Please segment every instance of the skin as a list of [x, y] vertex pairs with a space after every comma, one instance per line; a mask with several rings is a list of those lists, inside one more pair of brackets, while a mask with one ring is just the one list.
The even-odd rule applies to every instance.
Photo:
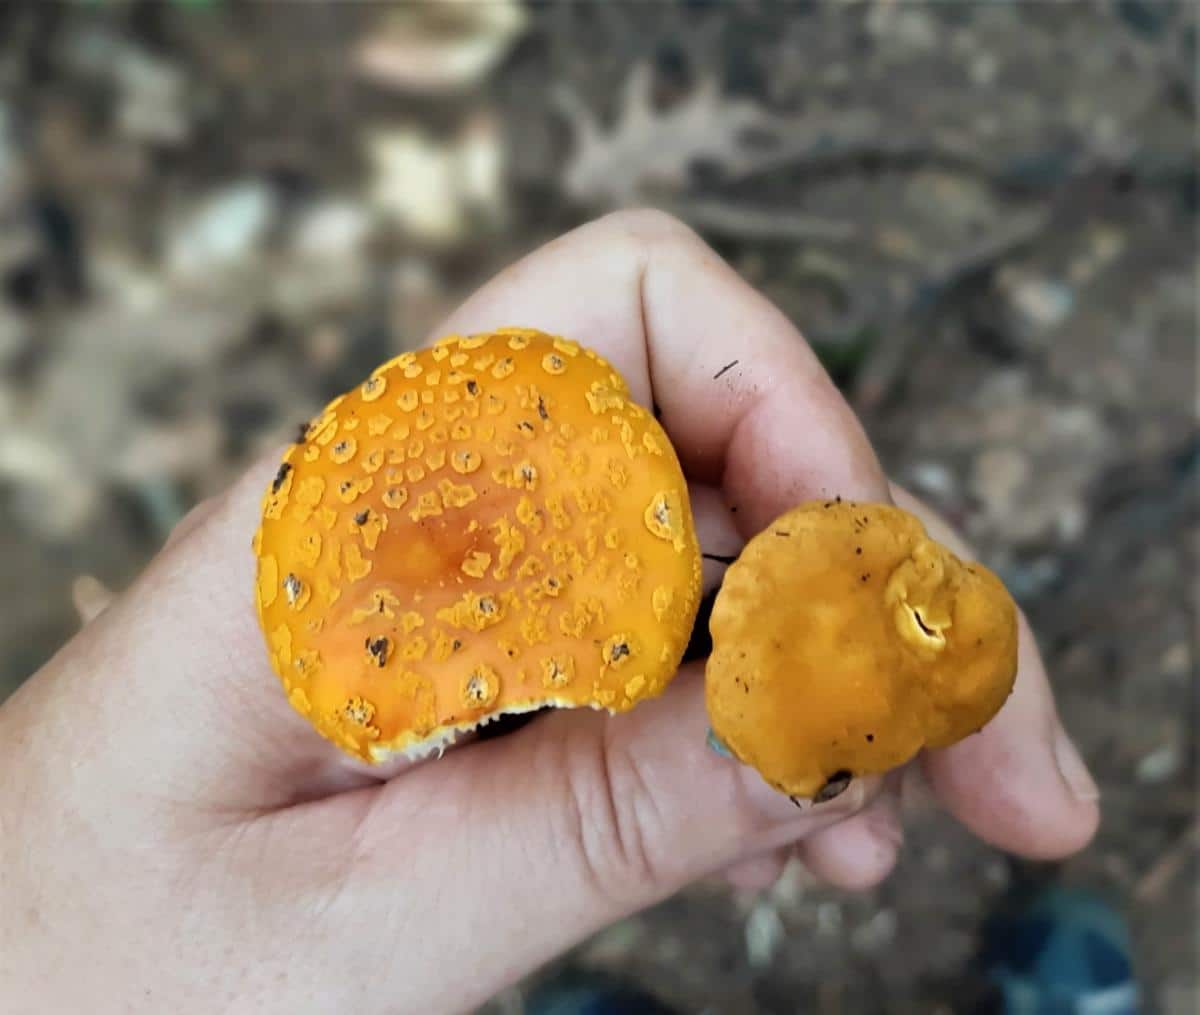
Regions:
[[[747, 769], [708, 750], [700, 665], [686, 666], [664, 696], [617, 718], [590, 712], [551, 713], [503, 739], [476, 742], [382, 780], [317, 736], [288, 706], [268, 663], [253, 607], [254, 560], [247, 546], [278, 456], [272, 455], [223, 496], [197, 509], [137, 583], [93, 621], [0, 709], [0, 993], [5, 1011], [449, 1011], [469, 1009], [598, 928], [720, 870], [742, 885], [769, 882], [790, 850], [834, 884], [861, 888], [886, 876], [900, 845], [900, 778], [857, 782], [832, 802], [799, 809]], [[706, 552], [726, 553], [792, 503], [817, 496], [885, 500], [890, 490], [861, 428], [791, 324], [685, 227], [656, 212], [610, 215], [556, 240], [499, 275], [437, 330], [467, 332], [522, 322], [585, 339], [616, 364], [643, 405], [655, 397], [693, 487], [698, 527]], [[1051, 690], [1028, 628], [1023, 626], [1020, 671], [1013, 696], [985, 731], [916, 765], [931, 794], [982, 839], [1027, 857], [1062, 857], [1086, 845], [1097, 825], [1096, 790], [1056, 717]]]

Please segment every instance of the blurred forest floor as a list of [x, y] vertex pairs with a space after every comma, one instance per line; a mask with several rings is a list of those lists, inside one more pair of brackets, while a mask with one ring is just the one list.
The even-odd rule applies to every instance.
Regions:
[[[773, 891], [754, 897], [703, 885], [599, 935], [563, 961], [629, 973], [690, 1012], [962, 1011], [975, 989], [969, 966], [983, 915], [1015, 878], [1053, 876], [1102, 891], [1129, 912], [1152, 1010], [1196, 1011], [1195, 580], [1198, 563], [1196, 385], [1197, 269], [1196, 6], [1145, 0], [1064, 3], [771, 3], [521, 6], [180, 3], [3, 4], [0, 23], [0, 699], [72, 634], [95, 599], [130, 582], [192, 502], [223, 488], [245, 463], [386, 357], [420, 341], [458, 299], [521, 253], [616, 206], [653, 203], [686, 219], [802, 328], [863, 416], [889, 470], [960, 524], [1028, 610], [1048, 657], [1065, 718], [1102, 783], [1105, 823], [1093, 848], [1054, 871], [1014, 865], [938, 816], [916, 824], [897, 875], [863, 898], [828, 891], [794, 868]], [[496, 1012], [521, 1012], [521, 986], [494, 1002]]]

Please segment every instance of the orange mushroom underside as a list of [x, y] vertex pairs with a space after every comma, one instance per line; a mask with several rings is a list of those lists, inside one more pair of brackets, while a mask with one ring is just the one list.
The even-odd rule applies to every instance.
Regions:
[[287, 452], [265, 498], [255, 549], [258, 560], [257, 604], [271, 659], [294, 707], [340, 747], [370, 762], [398, 752], [422, 753], [495, 716], [553, 705], [623, 710], [661, 691], [677, 670], [699, 602], [700, 560], [683, 472], [668, 439], [652, 414], [632, 400], [623, 379], [598, 354], [569, 341], [522, 328], [441, 340], [434, 347], [404, 354], [375, 371], [360, 387], [333, 401]]

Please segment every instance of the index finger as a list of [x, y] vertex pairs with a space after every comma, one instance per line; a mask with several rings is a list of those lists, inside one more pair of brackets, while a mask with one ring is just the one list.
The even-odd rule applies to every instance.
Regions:
[[888, 489], [882, 470], [856, 418], [799, 332], [778, 309], [748, 284], [681, 222], [656, 211], [619, 212], [581, 227], [524, 258], [477, 292], [439, 328], [438, 334], [478, 332], [504, 326], [529, 326], [571, 337], [600, 351], [622, 372], [639, 402], [657, 408], [689, 478], [722, 487], [743, 534], [755, 533], [788, 508], [806, 499], [838, 496], [866, 500], [888, 500]]

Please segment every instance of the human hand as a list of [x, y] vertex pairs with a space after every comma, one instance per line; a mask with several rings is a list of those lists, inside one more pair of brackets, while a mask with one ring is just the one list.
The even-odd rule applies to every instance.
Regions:
[[[466, 744], [437, 760], [381, 775], [343, 756], [291, 711], [270, 668], [253, 607], [254, 562], [249, 546], [273, 460], [188, 517], [141, 579], [0, 708], [0, 996], [5, 1011], [442, 1011], [468, 1009], [603, 925], [719, 870], [744, 883], [769, 881], [792, 848], [816, 874], [845, 887], [869, 886], [890, 870], [902, 837], [890, 780], [862, 779], [829, 803], [799, 809], [745, 768], [708, 750], [700, 665], [686, 664], [665, 695], [616, 718], [588, 711], [550, 712], [506, 737]], [[499, 276], [455, 313], [438, 334], [523, 324], [566, 335], [597, 348], [622, 372], [638, 402], [657, 405], [692, 485], [694, 511], [705, 550], [728, 555], [785, 508], [811, 496], [887, 500], [890, 488], [856, 420], [790, 323], [685, 228], [657, 212], [610, 215], [546, 246]], [[1056, 718], [1051, 691], [1027, 625], [1022, 627], [1021, 669], [1010, 701], [981, 734], [918, 762], [943, 805], [986, 841], [1029, 857], [1065, 856], [1089, 840], [1097, 821], [1094, 787]]]

